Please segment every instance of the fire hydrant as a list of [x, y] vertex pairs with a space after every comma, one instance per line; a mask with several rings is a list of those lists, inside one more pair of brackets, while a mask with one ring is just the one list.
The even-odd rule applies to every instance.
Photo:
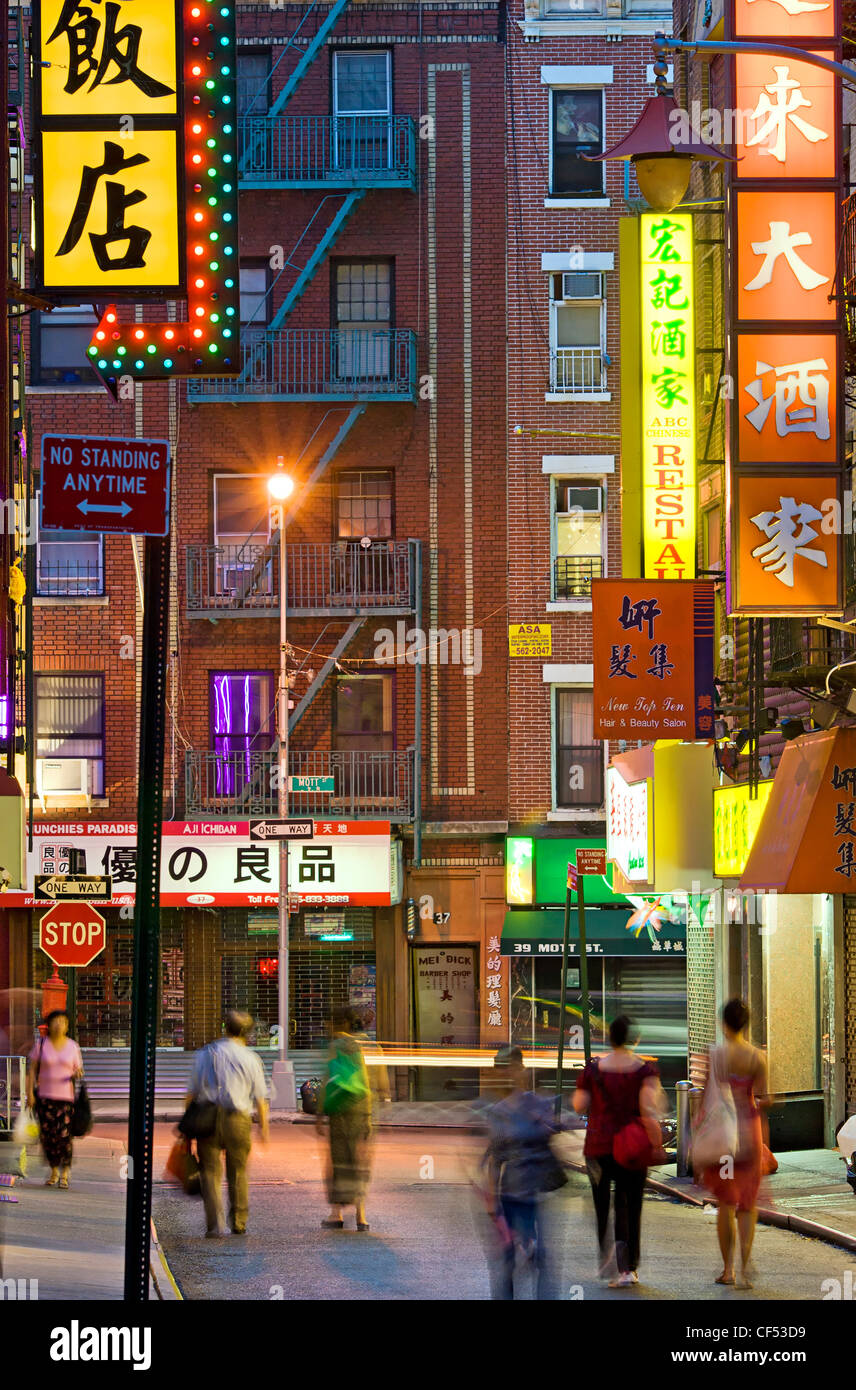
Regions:
[[[68, 990], [68, 983], [61, 978], [55, 964], [53, 975], [42, 983], [42, 1017], [46, 1018], [51, 1011], [58, 1010], [65, 1010]], [[42, 1023], [39, 1027], [40, 1034], [46, 1035], [47, 1031], [46, 1025]]]

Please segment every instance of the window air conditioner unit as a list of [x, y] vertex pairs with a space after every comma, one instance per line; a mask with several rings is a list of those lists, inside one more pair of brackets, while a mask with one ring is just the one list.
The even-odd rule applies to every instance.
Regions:
[[603, 298], [603, 287], [602, 274], [598, 272], [581, 273], [577, 272], [563, 272], [561, 279], [561, 296], [563, 300], [597, 300]]
[[595, 486], [590, 487], [564, 484], [559, 487], [558, 509], [561, 513], [584, 512], [582, 513], [600, 514], [603, 510], [603, 488]]
[[88, 758], [38, 758], [36, 762], [36, 787], [38, 798], [44, 810], [48, 798], [62, 802], [83, 800], [89, 808], [91, 801], [91, 764]]

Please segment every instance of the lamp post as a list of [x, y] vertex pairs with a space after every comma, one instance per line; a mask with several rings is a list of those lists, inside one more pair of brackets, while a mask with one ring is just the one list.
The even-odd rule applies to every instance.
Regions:
[[[289, 730], [289, 698], [287, 656], [287, 568], [285, 518], [285, 502], [294, 490], [295, 482], [284, 470], [284, 458], [278, 457], [278, 472], [269, 476], [267, 485], [272, 504], [271, 510], [279, 536], [279, 595], [280, 617], [279, 646], [279, 674], [277, 704], [278, 761], [278, 815], [281, 822], [287, 818], [289, 807]], [[273, 1104], [275, 1109], [296, 1110], [297, 1102], [293, 1064], [288, 1056], [289, 1016], [289, 969], [288, 965], [289, 925], [288, 840], [279, 839], [278, 959], [278, 1002], [279, 1056], [273, 1067]]]

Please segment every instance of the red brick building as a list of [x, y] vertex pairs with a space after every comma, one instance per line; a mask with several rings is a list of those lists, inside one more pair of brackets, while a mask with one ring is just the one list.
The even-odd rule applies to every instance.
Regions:
[[[639, 211], [639, 191], [628, 165], [587, 160], [624, 137], [653, 91], [652, 35], [671, 24], [671, 5], [607, 0], [518, 0], [510, 9], [506, 54], [508, 177], [508, 624], [539, 624], [545, 641], [537, 655], [512, 655], [509, 662], [509, 833], [534, 842], [535, 894], [538, 905], [564, 901], [552, 888], [546, 897], [539, 886], [538, 855], [544, 841], [563, 840], [569, 860], [579, 840], [603, 843], [606, 744], [593, 738], [592, 705], [591, 579], [622, 574], [622, 427], [619, 221]], [[593, 1009], [600, 1015], [619, 1012], [624, 1005], [637, 1016], [682, 1014], [685, 983], [683, 960], [643, 962], [619, 957], [591, 963]], [[519, 1040], [555, 1044], [560, 969], [557, 959], [514, 959], [511, 993], [539, 1002], [514, 1013]]]
[[[35, 463], [45, 431], [169, 439], [173, 449], [169, 692], [160, 1045], [191, 1049], [219, 1030], [224, 1009], [248, 1007], [259, 1021], [259, 1046], [276, 1044], [276, 851], [230, 860], [249, 820], [276, 813], [279, 535], [271, 521], [266, 481], [280, 461], [297, 483], [286, 518], [291, 775], [333, 779], [333, 792], [294, 793], [292, 814], [311, 815], [333, 829], [321, 833], [319, 866], [329, 846], [342, 892], [294, 904], [291, 927], [291, 1045], [300, 1056], [322, 1046], [331, 1008], [351, 999], [372, 1019], [378, 1038], [500, 1042], [508, 1019], [491, 1023], [485, 984], [490, 939], [501, 927], [503, 838], [506, 822], [504, 107], [502, 9], [494, 2], [238, 6], [242, 369], [239, 379], [137, 387], [133, 400], [111, 401], [84, 363], [94, 318], [88, 305], [33, 315], [29, 346], [30, 457]], [[74, 977], [70, 997], [75, 1033], [93, 1049], [128, 1046], [141, 586], [136, 542], [79, 533], [40, 535], [35, 568], [32, 735], [35, 756], [33, 870], [81, 861], [114, 877], [103, 956]], [[453, 944], [462, 957], [462, 1006], [456, 1025], [444, 1024], [414, 989], [415, 951]], [[37, 947], [34, 912], [17, 903], [6, 914], [11, 982], [38, 985], [52, 967]], [[378, 842], [340, 862], [323, 834], [345, 840], [389, 822], [379, 874]], [[304, 900], [323, 868], [299, 868]]]

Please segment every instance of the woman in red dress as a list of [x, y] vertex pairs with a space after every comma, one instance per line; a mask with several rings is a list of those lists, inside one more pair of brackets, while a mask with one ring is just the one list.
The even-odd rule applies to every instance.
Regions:
[[[744, 1035], [750, 1019], [748, 1008], [740, 999], [732, 999], [723, 1008], [722, 1017], [725, 1045], [711, 1050], [710, 1065], [716, 1068], [717, 1077], [729, 1083], [734, 1100], [738, 1127], [738, 1140], [735, 1154], [704, 1170], [700, 1180], [718, 1202], [717, 1230], [724, 1269], [715, 1282], [745, 1288], [752, 1288], [748, 1274], [757, 1214], [757, 1199], [761, 1181], [763, 1147], [762, 1110], [769, 1104], [767, 1063], [764, 1053], [752, 1045]], [[739, 1240], [741, 1270], [739, 1278], [735, 1278], [734, 1259], [736, 1245], [735, 1226]]]

